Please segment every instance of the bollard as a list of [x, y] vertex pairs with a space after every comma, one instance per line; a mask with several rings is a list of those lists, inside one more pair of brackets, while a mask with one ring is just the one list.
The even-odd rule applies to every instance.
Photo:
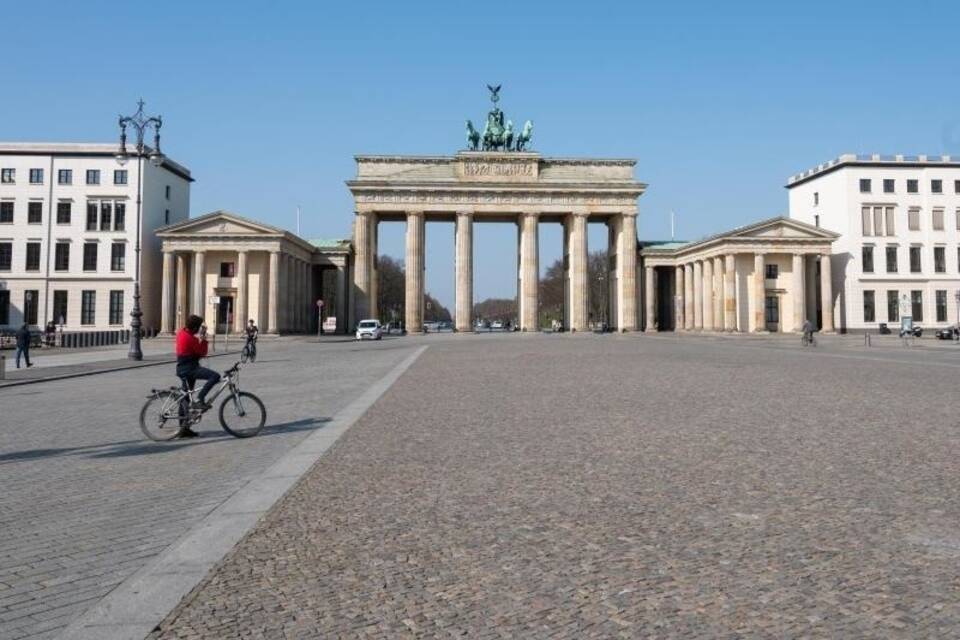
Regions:
[[872, 346], [871, 339], [871, 335], [867, 332], [864, 336], [864, 346], [866, 347], [870, 347]]

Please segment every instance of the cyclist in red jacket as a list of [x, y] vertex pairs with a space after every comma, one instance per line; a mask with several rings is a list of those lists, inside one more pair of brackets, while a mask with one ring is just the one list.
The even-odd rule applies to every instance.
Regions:
[[[187, 381], [192, 390], [197, 380], [205, 380], [205, 384], [198, 395], [196, 409], [207, 411], [210, 407], [205, 401], [206, 396], [220, 379], [220, 375], [214, 371], [200, 366], [200, 359], [207, 356], [208, 349], [207, 334], [207, 329], [202, 318], [196, 315], [190, 315], [186, 322], [186, 326], [180, 329], [176, 336], [177, 376]], [[181, 437], [195, 437], [198, 433], [186, 428], [181, 434]]]

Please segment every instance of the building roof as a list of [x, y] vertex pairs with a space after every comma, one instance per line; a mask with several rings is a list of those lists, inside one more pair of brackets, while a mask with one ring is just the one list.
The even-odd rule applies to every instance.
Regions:
[[902, 168], [948, 167], [955, 168], [960, 168], [960, 156], [940, 155], [892, 155], [870, 154], [844, 154], [836, 158], [828, 161], [801, 173], [790, 176], [786, 188], [791, 188], [815, 178], [845, 167]]
[[349, 249], [351, 243], [351, 239], [336, 239], [318, 238], [316, 239], [307, 239], [307, 242], [318, 248], [325, 249], [341, 249], [345, 247]]
[[[67, 157], [98, 156], [98, 157], [115, 156], [118, 150], [118, 143], [60, 143], [42, 142], [6, 142], [0, 141], [0, 155], [49, 155]], [[188, 168], [165, 155], [162, 166], [177, 175], [189, 181], [194, 181]], [[145, 148], [148, 153], [153, 149], [145, 144]]]
[[[644, 245], [641, 250], [643, 254], [648, 255], [674, 254], [698, 249], [710, 244], [732, 239], [757, 238], [762, 237], [769, 240], [780, 238], [796, 240], [802, 238], [813, 240], [826, 240], [831, 242], [840, 236], [835, 232], [811, 225], [792, 218], [778, 216], [742, 226], [698, 240], [690, 242], [668, 242], [656, 245]], [[787, 227], [796, 230], [798, 236], [763, 236], [763, 230], [777, 227], [782, 228]]]

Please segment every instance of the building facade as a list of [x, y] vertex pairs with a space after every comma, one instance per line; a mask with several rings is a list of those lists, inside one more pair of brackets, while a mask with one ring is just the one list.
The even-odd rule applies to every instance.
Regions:
[[920, 326], [942, 327], [960, 320], [960, 158], [947, 156], [918, 156], [844, 155], [788, 179], [790, 218], [841, 234], [833, 246], [832, 268], [836, 318], [840, 331], [876, 331], [882, 322], [895, 328], [907, 316]]
[[[51, 320], [68, 332], [129, 328], [135, 277], [140, 276], [143, 328], [157, 330], [160, 324], [161, 259], [159, 241], [153, 232], [160, 227], [189, 217], [191, 175], [188, 169], [166, 157], [160, 167], [135, 157], [122, 164], [116, 159], [117, 144], [68, 144], [0, 143], [0, 329], [18, 327], [23, 323], [41, 327]], [[137, 220], [138, 182], [142, 216]], [[136, 247], [139, 239], [141, 250], [138, 265]]]

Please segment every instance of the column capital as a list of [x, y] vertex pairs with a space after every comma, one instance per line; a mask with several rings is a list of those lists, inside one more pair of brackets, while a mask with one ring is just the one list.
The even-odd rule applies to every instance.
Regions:
[[406, 217], [423, 217], [425, 212], [421, 209], [410, 209], [405, 211]]
[[626, 217], [637, 217], [638, 213], [638, 209], [635, 205], [634, 207], [630, 207], [626, 208], [620, 210], [620, 214]]
[[590, 210], [585, 208], [578, 208], [571, 211], [571, 215], [577, 217], [581, 217], [585, 218], [590, 216]]
[[373, 215], [374, 210], [369, 208], [357, 208], [355, 211], [355, 215], [359, 217], [364, 217]]
[[456, 217], [468, 217], [472, 218], [474, 215], [474, 211], [471, 209], [466, 209], [462, 210], [456, 210]]
[[520, 218], [538, 218], [540, 215], [540, 211], [536, 209], [525, 209], [520, 211]]

